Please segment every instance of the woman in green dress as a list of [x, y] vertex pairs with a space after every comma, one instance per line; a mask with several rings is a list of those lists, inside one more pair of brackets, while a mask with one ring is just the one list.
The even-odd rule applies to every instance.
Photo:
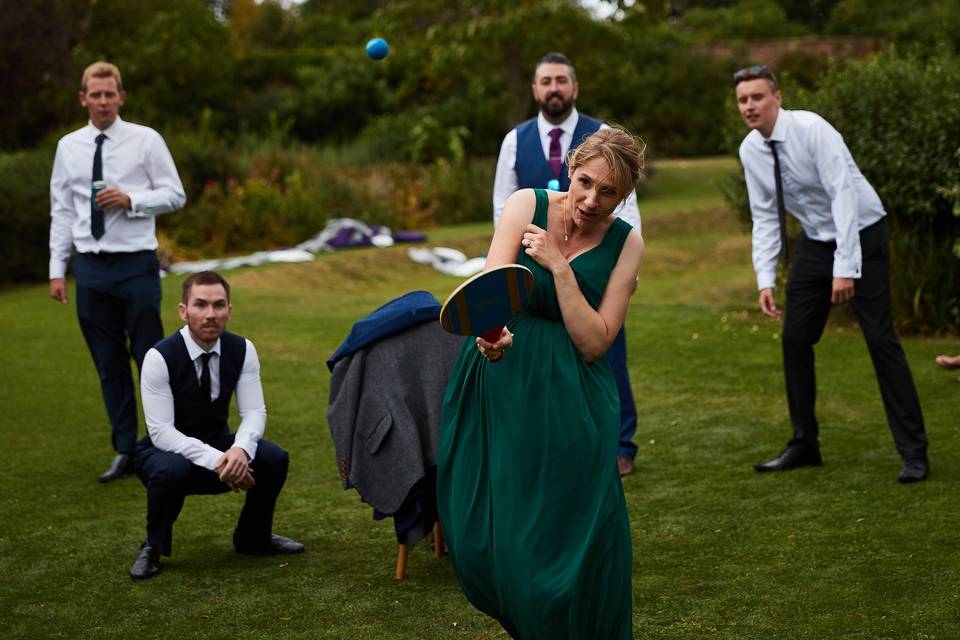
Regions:
[[571, 183], [568, 193], [523, 189], [509, 198], [488, 252], [487, 269], [510, 263], [522, 263], [533, 271], [537, 286], [523, 310], [509, 323], [496, 343], [466, 340], [452, 372], [443, 403], [438, 462], [438, 507], [456, 574], [465, 595], [480, 610], [496, 619], [514, 638], [556, 640], [631, 639], [631, 542], [625, 502], [616, 462], [619, 424], [619, 402], [614, 378], [603, 356], [622, 326], [643, 255], [643, 238], [630, 225], [611, 214], [639, 180], [644, 162], [639, 142], [620, 128], [597, 131], [574, 150], [568, 160]]

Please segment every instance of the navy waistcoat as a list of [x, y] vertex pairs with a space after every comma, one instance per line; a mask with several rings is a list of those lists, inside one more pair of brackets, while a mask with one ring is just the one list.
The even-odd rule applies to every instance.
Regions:
[[[548, 181], [555, 177], [544, 154], [537, 124], [537, 117], [523, 123], [516, 128], [517, 136], [517, 150], [515, 168], [518, 181], [518, 188], [547, 188]], [[580, 113], [572, 138], [570, 150], [574, 149], [588, 136], [599, 130], [602, 122]], [[567, 191], [570, 184], [565, 156], [562, 162], [560, 177], [560, 191]]]
[[214, 438], [229, 432], [228, 419], [230, 402], [238, 381], [245, 357], [246, 341], [240, 336], [226, 332], [220, 337], [221, 349], [219, 361], [219, 396], [212, 402], [201, 393], [199, 380], [194, 362], [189, 355], [183, 337], [179, 331], [160, 341], [154, 346], [165, 360], [169, 374], [171, 391], [174, 399], [175, 417], [174, 425], [181, 433], [208, 443]]

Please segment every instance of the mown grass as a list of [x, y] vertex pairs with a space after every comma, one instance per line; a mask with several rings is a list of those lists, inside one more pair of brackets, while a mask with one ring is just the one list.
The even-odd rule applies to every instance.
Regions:
[[[758, 313], [747, 236], [714, 187], [731, 166], [726, 160], [661, 162], [649, 195], [641, 203], [648, 254], [627, 323], [633, 383], [640, 414], [638, 472], [624, 481], [634, 540], [634, 625], [636, 638], [699, 639], [960, 638], [960, 533], [957, 529], [960, 383], [931, 363], [935, 353], [957, 350], [956, 340], [917, 338], [904, 339], [927, 419], [933, 475], [927, 483], [903, 487], [893, 481], [899, 466], [860, 331], [842, 317], [831, 323], [817, 351], [824, 468], [771, 476], [757, 476], [749, 466], [778, 452], [788, 434], [777, 324]], [[246, 558], [233, 554], [229, 536], [243, 499], [235, 495], [190, 498], [176, 527], [174, 553], [157, 579], [133, 584], [125, 571], [144, 535], [144, 491], [134, 478], [102, 486], [93, 481], [111, 455], [99, 387], [70, 306], [51, 303], [42, 285], [0, 292], [2, 383], [0, 539], [0, 638], [505, 638], [497, 625], [474, 611], [461, 595], [446, 560], [436, 561], [423, 544], [412, 552], [407, 581], [392, 581], [395, 543], [389, 522], [375, 522], [355, 493], [341, 491], [325, 417], [329, 378], [324, 362], [356, 319], [397, 294], [421, 287], [442, 298], [458, 281], [409, 261], [397, 247], [326, 255], [311, 263], [228, 272], [234, 288], [234, 330], [255, 340], [260, 351], [269, 413], [268, 436], [292, 452], [291, 474], [279, 504], [275, 530], [306, 542], [308, 554], [290, 558]], [[473, 256], [485, 250], [491, 229], [485, 224], [435, 230], [430, 243], [461, 248]], [[175, 328], [178, 277], [164, 281], [166, 328]]]

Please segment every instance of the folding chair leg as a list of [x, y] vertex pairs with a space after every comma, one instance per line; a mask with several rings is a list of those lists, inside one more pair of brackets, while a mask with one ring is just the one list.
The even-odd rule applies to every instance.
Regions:
[[395, 581], [404, 581], [407, 562], [408, 550], [407, 545], [400, 543], [398, 550], [395, 577]]
[[436, 558], [441, 558], [444, 554], [444, 546], [441, 523], [438, 520], [433, 527], [434, 541], [434, 553]]

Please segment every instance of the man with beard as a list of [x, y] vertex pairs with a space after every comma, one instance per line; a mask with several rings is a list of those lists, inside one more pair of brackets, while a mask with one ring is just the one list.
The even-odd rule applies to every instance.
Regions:
[[[508, 131], [502, 143], [496, 171], [493, 195], [493, 218], [496, 227], [508, 197], [518, 189], [535, 188], [568, 191], [570, 183], [566, 160], [568, 153], [590, 135], [607, 125], [580, 112], [574, 107], [579, 89], [575, 71], [569, 59], [561, 53], [553, 52], [545, 55], [536, 63], [531, 91], [539, 107], [539, 115]], [[636, 428], [637, 417], [628, 372], [625, 334], [623, 328], [606, 354], [617, 384], [621, 407], [621, 426], [617, 463], [621, 476], [632, 474], [637, 447], [632, 441]], [[641, 232], [641, 224], [635, 192], [631, 192], [624, 202], [616, 209], [615, 214]]]
[[[186, 325], [151, 348], [144, 359], [141, 377], [141, 396], [149, 434], [138, 443], [137, 471], [147, 491], [147, 540], [141, 547], [130, 570], [131, 577], [139, 580], [152, 578], [160, 572], [160, 555], [171, 555], [172, 529], [187, 495], [246, 491], [245, 503], [232, 537], [236, 552], [250, 554], [291, 554], [304, 552], [302, 543], [271, 533], [275, 503], [285, 481], [289, 462], [288, 454], [278, 446], [263, 439], [266, 416], [257, 352], [250, 341], [225, 330], [232, 313], [229, 284], [217, 273], [204, 270], [185, 279], [178, 311]], [[230, 433], [227, 420], [234, 391], [241, 420], [235, 434]]]

